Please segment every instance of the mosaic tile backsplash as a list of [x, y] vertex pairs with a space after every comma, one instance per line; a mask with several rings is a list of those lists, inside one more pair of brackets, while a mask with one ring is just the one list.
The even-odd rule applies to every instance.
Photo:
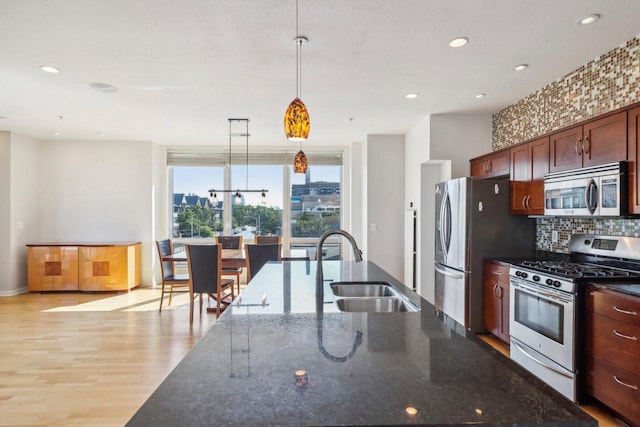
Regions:
[[562, 78], [548, 85], [495, 114], [492, 119], [492, 149], [497, 150], [541, 135], [634, 103], [640, 101], [640, 37], [635, 37], [619, 47], [588, 63]]
[[[588, 63], [562, 78], [548, 85], [497, 113], [493, 116], [492, 131], [492, 149], [498, 150], [571, 125], [640, 101], [640, 37], [635, 37], [617, 48]], [[536, 244], [538, 250], [567, 253], [570, 235], [577, 233], [589, 233], [620, 236], [640, 236], [640, 220], [624, 219], [538, 218]], [[558, 242], [552, 242], [552, 234], [553, 230], [558, 231]]]

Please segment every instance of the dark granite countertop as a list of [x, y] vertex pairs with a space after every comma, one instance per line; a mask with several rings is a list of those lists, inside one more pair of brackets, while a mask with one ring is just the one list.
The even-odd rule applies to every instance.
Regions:
[[[323, 304], [316, 304], [314, 275], [316, 262], [295, 261], [267, 264], [243, 292], [242, 297], [234, 302], [129, 421], [128, 426], [189, 426], [238, 425], [244, 426], [373, 425], [459, 425], [473, 423], [493, 425], [597, 426], [596, 421], [562, 396], [478, 338], [438, 312], [433, 306], [370, 262], [324, 261], [325, 280], [387, 280], [409, 296], [422, 310], [414, 313], [344, 313], [337, 310], [327, 282]], [[408, 406], [417, 409], [415, 416], [405, 412]], [[295, 376], [296, 371], [305, 371], [305, 375]], [[357, 338], [361, 333], [361, 344], [357, 346]]]
[[604, 282], [590, 283], [596, 286], [612, 290], [618, 292], [623, 293], [634, 296], [640, 297], [640, 284], [636, 283], [632, 283], [628, 282]]

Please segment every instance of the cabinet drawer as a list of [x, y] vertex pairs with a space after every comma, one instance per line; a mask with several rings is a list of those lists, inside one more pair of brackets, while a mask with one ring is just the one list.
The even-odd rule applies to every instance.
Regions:
[[640, 327], [606, 317], [595, 313], [587, 312], [586, 320], [587, 324], [586, 330], [587, 334], [586, 338], [587, 352], [612, 363], [632, 373], [640, 376]]
[[632, 374], [594, 356], [587, 357], [587, 372], [586, 385], [587, 393], [594, 397], [609, 407], [616, 412], [623, 418], [635, 425], [640, 425], [640, 377]]
[[587, 298], [586, 305], [588, 310], [602, 315], [638, 326], [640, 326], [640, 298], [635, 297], [604, 289], [597, 289], [590, 287], [587, 293]]
[[484, 270], [483, 274], [485, 279], [491, 279], [496, 280], [501, 283], [509, 283], [509, 267], [501, 264], [490, 262], [485, 262], [484, 266]]

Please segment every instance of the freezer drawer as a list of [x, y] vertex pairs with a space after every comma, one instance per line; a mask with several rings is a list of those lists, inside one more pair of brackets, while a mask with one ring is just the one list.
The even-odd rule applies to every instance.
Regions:
[[451, 317], [457, 322], [467, 328], [469, 327], [467, 307], [468, 295], [468, 285], [469, 275], [435, 262], [435, 296], [436, 308]]

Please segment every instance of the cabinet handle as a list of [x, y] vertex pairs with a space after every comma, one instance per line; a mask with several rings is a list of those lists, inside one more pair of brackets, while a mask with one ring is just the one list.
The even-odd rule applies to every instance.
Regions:
[[577, 156], [581, 156], [582, 154], [582, 138], [580, 138], [576, 141], [575, 146], [575, 151]]
[[500, 275], [498, 276], [502, 275], [502, 273], [497, 271], [491, 271], [491, 273], [495, 275]]
[[498, 296], [498, 299], [502, 299], [503, 295], [503, 291], [501, 285], [500, 287], [498, 283], [497, 286]]
[[589, 153], [590, 147], [590, 141], [588, 135], [586, 138], [585, 136], [583, 143], [584, 149], [584, 153], [587, 154]]
[[614, 305], [613, 307], [616, 312], [617, 310], [617, 312], [629, 315], [637, 316], [637, 312], [633, 311], [629, 311], [622, 309], [621, 309]]
[[488, 160], [487, 163], [487, 171], [490, 172], [491, 172], [492, 168], [492, 164], [491, 160]]
[[527, 210], [525, 209], [527, 209], [526, 203], [526, 200], [528, 196], [523, 196], [521, 204], [522, 204], [523, 209]]
[[531, 209], [530, 205], [530, 201], [532, 197], [531, 195], [528, 195], [526, 201], [526, 209], [529, 210]]
[[484, 165], [483, 166], [483, 167], [485, 173], [488, 172], [488, 161], [485, 161]]
[[613, 332], [616, 336], [630, 340], [637, 341], [637, 337], [633, 336], [630, 336], [620, 333], [614, 329]]
[[493, 293], [494, 297], [498, 298], [497, 290], [498, 284], [499, 283], [495, 283], [493, 287]]
[[622, 381], [616, 376], [614, 375], [613, 377], [615, 381], [619, 384], [632, 389], [634, 390], [638, 390], [638, 387], [634, 385], [628, 384]]

